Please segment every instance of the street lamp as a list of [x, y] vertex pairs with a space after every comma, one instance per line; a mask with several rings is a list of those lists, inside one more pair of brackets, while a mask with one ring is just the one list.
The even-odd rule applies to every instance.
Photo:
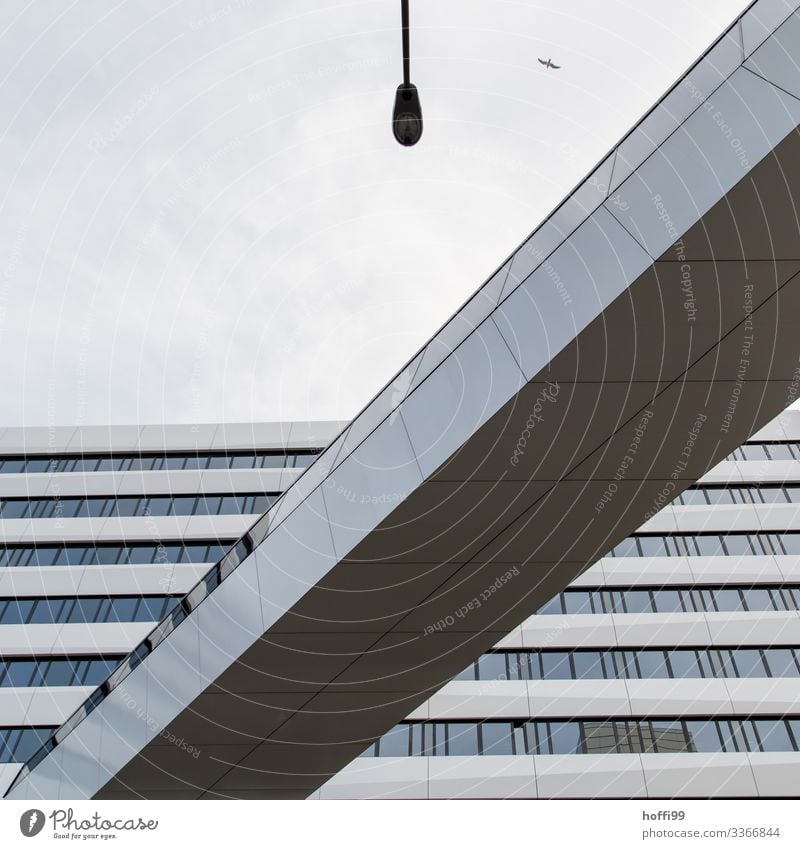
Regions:
[[409, 5], [408, 0], [401, 0], [403, 67], [403, 83], [397, 87], [393, 113], [393, 130], [396, 140], [403, 146], [413, 146], [418, 142], [422, 134], [423, 126], [422, 111], [417, 88], [410, 81], [409, 16]]

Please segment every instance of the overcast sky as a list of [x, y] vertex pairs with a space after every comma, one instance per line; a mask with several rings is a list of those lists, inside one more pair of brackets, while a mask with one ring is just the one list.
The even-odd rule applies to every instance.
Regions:
[[[283, 0], [4, 2], [0, 3], [0, 228], [0, 426], [351, 418], [746, 5], [744, 0], [636, 0], [598, 3], [594, 0], [412, 0], [412, 79], [420, 89], [426, 127], [420, 145], [406, 150], [395, 143], [389, 126], [394, 90], [401, 79], [399, 0]], [[562, 70], [544, 70], [536, 58], [551, 58]]]

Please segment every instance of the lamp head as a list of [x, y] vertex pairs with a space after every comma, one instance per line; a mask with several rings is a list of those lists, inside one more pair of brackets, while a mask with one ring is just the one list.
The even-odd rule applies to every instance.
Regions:
[[422, 110], [416, 86], [410, 83], [402, 83], [397, 89], [393, 113], [393, 130], [395, 138], [402, 146], [414, 146], [421, 138], [423, 127]]

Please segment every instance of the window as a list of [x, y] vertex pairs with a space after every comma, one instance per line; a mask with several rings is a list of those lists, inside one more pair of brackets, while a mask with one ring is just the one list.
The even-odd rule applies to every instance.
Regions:
[[118, 516], [122, 517], [184, 515], [230, 515], [264, 513], [277, 497], [279, 493], [247, 493], [231, 495], [176, 496], [128, 497], [67, 497], [51, 499], [7, 499], [0, 501], [0, 518], [6, 519], [29, 518], [50, 518], [101, 517]]
[[526, 652], [515, 652], [511, 653], [507, 653], [507, 658], [508, 680], [527, 680], [531, 679], [530, 666], [530, 655]]
[[590, 593], [583, 591], [571, 590], [564, 593], [564, 609], [567, 614], [578, 613], [592, 613], [591, 608]]
[[758, 587], [734, 586], [673, 587], [669, 588], [576, 591], [568, 590], [552, 599], [538, 611], [539, 615], [561, 614], [565, 611], [574, 614], [650, 612], [668, 613], [675, 612], [707, 612], [797, 610], [800, 602], [800, 585], [772, 586], [762, 585]]
[[689, 552], [702, 556], [718, 556], [723, 555], [727, 552], [723, 548], [720, 536], [716, 534], [712, 535], [698, 535], [693, 538], [694, 550]]
[[779, 533], [681, 534], [659, 535], [641, 535], [630, 537], [611, 550], [609, 556], [615, 557], [626, 556], [637, 556], [637, 550], [644, 556], [739, 556], [745, 556], [765, 554], [800, 554], [800, 532], [787, 531]]
[[683, 724], [679, 721], [671, 721], [658, 719], [649, 723], [649, 734], [650, 738], [649, 745], [650, 749], [656, 753], [670, 753], [687, 751], [687, 739], [683, 728]]
[[24, 728], [0, 728], [0, 763], [22, 763], [29, 759], [51, 735], [55, 731], [55, 727], [35, 728], [28, 727]]
[[800, 677], [800, 668], [798, 665], [798, 650], [787, 648], [769, 648], [764, 650], [764, 655], [769, 672], [772, 677]]
[[541, 659], [544, 680], [564, 680], [573, 678], [570, 663], [570, 656], [568, 652], [548, 652], [542, 652]]
[[480, 676], [477, 672], [476, 664], [472, 663], [452, 679], [453, 680], [466, 681], [479, 680]]
[[522, 755], [527, 754], [551, 755], [700, 752], [794, 751], [800, 750], [800, 718], [759, 718], [754, 720], [723, 717], [685, 721], [671, 718], [621, 720], [604, 718], [575, 721], [536, 721], [532, 720], [468, 722], [404, 722], [397, 726], [364, 752], [362, 756]]
[[733, 659], [738, 677], [746, 678], [759, 677], [769, 677], [763, 661], [761, 651], [754, 649], [739, 649], [733, 653]]
[[636, 537], [630, 537], [617, 545], [613, 550], [613, 556], [618, 557], [639, 557], [639, 551]]
[[664, 651], [645, 650], [637, 653], [640, 678], [665, 678], [669, 677]]
[[93, 597], [29, 599], [25, 600], [9, 599], [0, 600], [0, 624], [51, 623], [130, 622], [156, 622], [162, 618], [171, 604], [176, 603], [178, 599], [174, 597], [156, 596], [122, 597], [105, 598]]
[[794, 459], [793, 452], [788, 444], [769, 444], [763, 447], [765, 447], [768, 458], [772, 460], [790, 460]]
[[400, 724], [392, 729], [380, 739], [378, 755], [382, 756], [407, 756], [409, 753], [409, 731], [408, 726]]
[[478, 750], [478, 727], [477, 723], [459, 722], [447, 723], [447, 754], [451, 756], [466, 755], [474, 755]]
[[747, 534], [728, 534], [721, 537], [724, 548], [724, 552], [717, 552], [720, 554], [726, 554], [730, 556], [746, 556], [763, 553], [758, 545], [758, 540], [753, 538]]
[[70, 544], [58, 546], [8, 546], [0, 549], [0, 567], [52, 566], [61, 565], [112, 565], [120, 563], [131, 563], [136, 564], [192, 562], [201, 563], [218, 561], [233, 541], [220, 543], [215, 542], [184, 545], [177, 543], [167, 543], [157, 546], [150, 543], [130, 543], [126, 545], [99, 544], [90, 546], [77, 544]]
[[800, 554], [800, 534], [794, 533], [784, 533], [780, 535], [780, 540], [782, 544], [782, 550], [785, 554], [794, 555]]
[[482, 754], [487, 755], [508, 755], [515, 754], [514, 747], [514, 741], [512, 724], [509, 722], [489, 722], [480, 724], [482, 739]]
[[681, 592], [675, 589], [655, 589], [653, 592], [653, 603], [655, 612], [673, 612], [683, 610], [683, 606]]
[[709, 503], [711, 490], [707, 488], [689, 488], [678, 497], [677, 501], [684, 505], [696, 505], [700, 504], [705, 505]]
[[548, 722], [549, 730], [549, 741], [550, 749], [553, 754], [574, 754], [582, 752], [583, 748], [580, 736], [580, 731], [579, 724], [575, 722]]
[[506, 665], [506, 657], [504, 653], [490, 653], [482, 656], [478, 662], [480, 680], [494, 680], [498, 679], [503, 680], [507, 678]]
[[525, 652], [494, 651], [482, 657], [453, 680], [550, 680], [640, 678], [800, 677], [800, 648], [748, 648], [653, 649], [649, 648], [596, 650], [578, 649], [567, 651], [548, 650]]
[[308, 449], [303, 451], [281, 452], [257, 452], [253, 454], [187, 454], [148, 456], [135, 455], [54, 457], [0, 457], [0, 474], [29, 474], [74, 472], [191, 470], [245, 468], [305, 468], [310, 465], [322, 449]]
[[786, 723], [782, 721], [754, 719], [752, 723], [759, 742], [761, 750], [768, 752], [775, 752], [792, 751], [794, 748], [789, 733], [788, 727]]
[[559, 594], [550, 600], [537, 611], [537, 614], [542, 615], [549, 615], [560, 614], [563, 612], [562, 607], [562, 594]]
[[612, 723], [616, 740], [616, 747], [613, 751], [620, 753], [642, 753], [644, 750], [640, 726], [646, 726], [650, 724], [645, 721], [641, 722], [631, 721], [616, 721]]
[[423, 748], [423, 755], [428, 756], [442, 756], [446, 755], [446, 729], [444, 723], [438, 723], [432, 722], [422, 724]]
[[587, 754], [595, 754], [615, 752], [617, 747], [617, 742], [614, 729], [614, 724], [610, 722], [583, 722], [581, 725], [583, 749]]
[[743, 589], [744, 608], [749, 611], [768, 610], [772, 608], [772, 599], [768, 589], [755, 587]]
[[663, 556], [667, 555], [666, 543], [664, 537], [658, 536], [640, 536], [638, 539], [641, 551], [641, 555], [645, 557], [654, 556]]
[[69, 658], [56, 658], [48, 657], [40, 659], [18, 659], [14, 658], [0, 659], [0, 687], [16, 687], [39, 686], [55, 687], [62, 686], [96, 686], [106, 679], [119, 662], [120, 657], [87, 658], [83, 657]]
[[625, 611], [622, 592], [617, 590], [609, 591], [600, 591], [601, 604], [597, 612], [614, 613], [622, 613]]
[[604, 675], [604, 670], [601, 653], [598, 651], [574, 651], [573, 657], [576, 679], [601, 679], [610, 676]]
[[[772, 459], [772, 449], [779, 447], [775, 444], [757, 443], [747, 443], [734, 451], [727, 459], [732, 460], [757, 461], [762, 461], [768, 459]], [[779, 446], [788, 450], [790, 456], [795, 455], [798, 443], [783, 443]]]
[[653, 608], [651, 599], [650, 592], [646, 590], [629, 590], [624, 593], [624, 608], [627, 613], [648, 613], [653, 612]]
[[689, 751], [696, 752], [716, 752], [721, 751], [721, 743], [719, 731], [715, 722], [710, 720], [692, 720], [685, 723], [688, 736], [688, 743]]
[[743, 611], [741, 593], [736, 589], [729, 589], [721, 588], [713, 591], [713, 606], [707, 609], [728, 612]]
[[668, 657], [670, 668], [672, 672], [672, 677], [681, 678], [692, 678], [701, 677], [701, 671], [697, 659], [697, 652], [693, 650], [682, 650], [676, 649], [668, 652]]

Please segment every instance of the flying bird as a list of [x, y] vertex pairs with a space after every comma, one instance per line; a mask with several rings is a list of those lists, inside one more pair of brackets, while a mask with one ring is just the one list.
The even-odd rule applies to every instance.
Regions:
[[538, 57], [538, 61], [548, 69], [560, 69], [561, 66], [556, 65], [552, 63], [551, 59], [544, 60]]

